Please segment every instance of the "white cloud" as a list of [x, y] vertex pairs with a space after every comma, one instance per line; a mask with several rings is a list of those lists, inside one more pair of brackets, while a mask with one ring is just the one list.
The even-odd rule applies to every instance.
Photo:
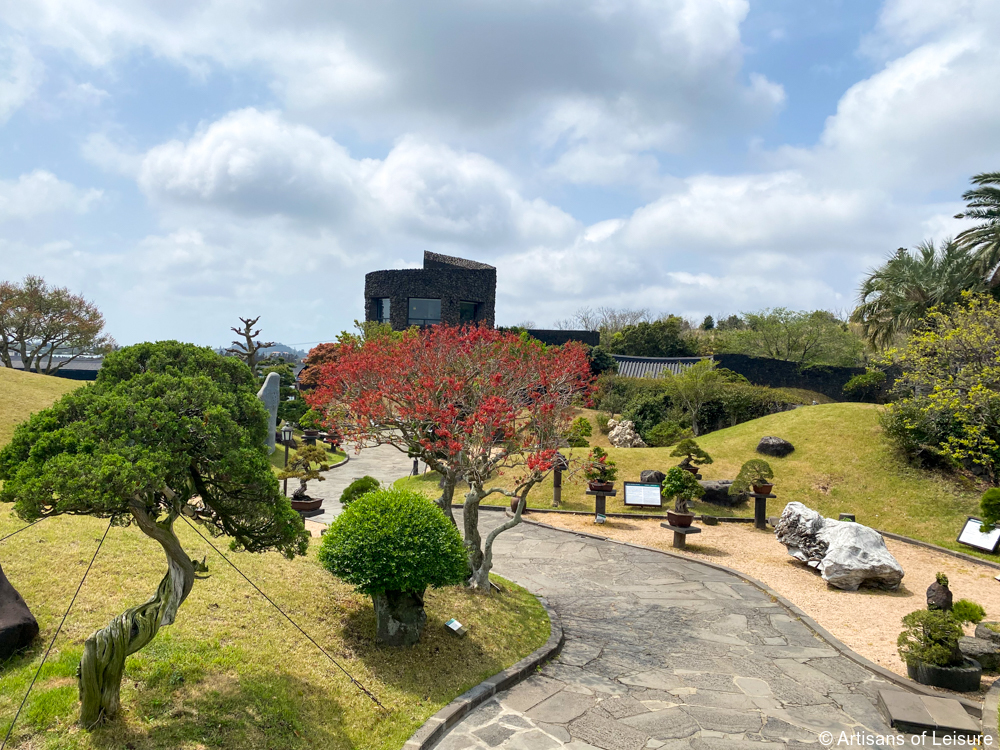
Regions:
[[67, 182], [60, 180], [52, 173], [44, 170], [35, 170], [29, 173], [21, 175], [17, 180], [0, 180], [0, 222], [14, 220], [27, 220], [45, 214], [68, 212], [80, 214], [87, 212], [102, 196], [102, 191], [94, 189], [82, 190]]
[[43, 76], [43, 66], [30, 52], [26, 43], [22, 39], [8, 37], [0, 40], [0, 124], [6, 122], [14, 112], [23, 106], [35, 93]]

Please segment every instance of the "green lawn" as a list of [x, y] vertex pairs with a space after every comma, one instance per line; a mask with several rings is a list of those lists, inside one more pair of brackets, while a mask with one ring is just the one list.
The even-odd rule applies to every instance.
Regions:
[[[773, 469], [776, 499], [768, 501], [768, 515], [779, 515], [787, 502], [798, 501], [836, 519], [839, 512], [854, 512], [861, 523], [974, 554], [955, 540], [967, 514], [977, 514], [980, 492], [967, 481], [909, 467], [896, 453], [883, 435], [877, 418], [881, 407], [866, 404], [831, 403], [775, 414], [703, 436], [697, 442], [715, 459], [713, 464], [701, 468], [704, 479], [733, 479], [743, 462], [758, 455], [754, 450], [761, 436], [772, 435], [790, 440], [797, 450], [785, 459], [768, 459]], [[608, 512], [623, 512], [621, 489], [623, 481], [638, 481], [642, 469], [665, 470], [679, 462], [669, 455], [673, 448], [607, 449], [618, 466], [619, 498], [608, 498]], [[585, 481], [579, 476], [563, 480], [562, 508], [593, 511], [593, 497], [585, 495]], [[529, 494], [529, 507], [551, 507], [552, 487], [550, 479]], [[720, 515], [753, 515], [749, 504], [732, 511], [702, 503], [694, 503], [694, 511]], [[438, 492], [435, 477], [429, 475], [402, 481], [436, 498]], [[595, 428], [591, 443], [607, 446], [606, 437], [599, 434]], [[574, 458], [585, 458], [589, 449], [574, 449]]]
[[[79, 708], [75, 675], [85, 638], [112, 618], [153, 594], [167, 567], [161, 547], [134, 528], [112, 528], [20, 719], [9, 747], [29, 749], [145, 749], [354, 748], [395, 750], [433, 713], [461, 693], [542, 646], [550, 632], [548, 617], [534, 595], [497, 577], [504, 593], [484, 596], [456, 587], [427, 592], [428, 624], [420, 643], [410, 649], [379, 648], [375, 643], [372, 603], [320, 568], [314, 542], [307, 556], [288, 561], [276, 554], [229, 553], [225, 538], [214, 543], [388, 707], [383, 714], [184, 523], [177, 521], [178, 536], [193, 559], [206, 557], [211, 577], [197, 582], [173, 625], [163, 628], [151, 644], [127, 660], [119, 719], [89, 734], [74, 725]], [[0, 735], [6, 731], [108, 522], [84, 517], [61, 517], [46, 520], [0, 544], [0, 563], [39, 621], [41, 634], [30, 650], [0, 666]], [[80, 384], [74, 381], [0, 370], [0, 446], [9, 439], [15, 424]], [[26, 525], [4, 507], [0, 511], [0, 538]], [[470, 626], [468, 636], [458, 640], [442, 624], [453, 617]]]

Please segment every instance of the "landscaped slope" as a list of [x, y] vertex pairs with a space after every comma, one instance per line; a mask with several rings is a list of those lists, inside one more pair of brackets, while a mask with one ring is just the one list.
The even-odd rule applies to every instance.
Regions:
[[[787, 502], [798, 501], [835, 519], [840, 512], [856, 512], [858, 522], [964, 551], [955, 541], [966, 515], [977, 512], [979, 492], [951, 478], [907, 466], [884, 437], [878, 419], [880, 407], [865, 404], [839, 403], [805, 407], [768, 416], [700, 437], [697, 442], [714, 458], [714, 463], [701, 468], [704, 479], [733, 479], [744, 461], [759, 456], [754, 449], [762, 436], [773, 435], [791, 441], [797, 450], [785, 459], [767, 458], [774, 471], [775, 499], [768, 502], [768, 515], [779, 515]], [[622, 482], [638, 480], [642, 469], [666, 470], [680, 460], [670, 456], [672, 448], [608, 449], [618, 468], [618, 498], [609, 498], [607, 511], [622, 512]], [[586, 485], [580, 476], [563, 481], [562, 508], [572, 510], [594, 510], [594, 497], [585, 495]], [[550, 479], [529, 494], [529, 507], [551, 508], [552, 484]], [[753, 515], [750, 504], [731, 510], [695, 502], [694, 511], [720, 515]], [[405, 480], [436, 496], [437, 488], [430, 475], [421, 481]], [[574, 449], [571, 454], [578, 459], [586, 458], [587, 449]], [[607, 444], [595, 430], [595, 443]]]
[[24, 372], [0, 367], [0, 447], [8, 442], [16, 425], [28, 418], [31, 414], [47, 407], [63, 395], [81, 386], [81, 382], [63, 378]]

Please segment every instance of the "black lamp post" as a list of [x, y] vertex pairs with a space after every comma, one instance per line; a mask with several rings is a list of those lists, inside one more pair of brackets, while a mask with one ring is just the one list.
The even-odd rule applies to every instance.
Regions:
[[[293, 428], [287, 421], [283, 424], [281, 432], [282, 440], [285, 448], [284, 467], [287, 468], [289, 453], [289, 445], [293, 436]], [[287, 496], [287, 478], [284, 479], [283, 493]]]

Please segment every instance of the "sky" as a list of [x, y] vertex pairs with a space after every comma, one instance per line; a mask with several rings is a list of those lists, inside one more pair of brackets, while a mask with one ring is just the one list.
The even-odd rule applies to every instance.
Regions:
[[897, 248], [954, 235], [964, 227], [955, 218], [971, 174], [1000, 169], [1000, 3], [990, 0], [651, 0], [378, 0], [346, 4], [307, 0], [0, 0], [0, 280], [34, 274], [83, 294], [105, 312], [108, 332], [122, 344], [170, 338], [211, 345], [226, 343], [239, 316], [261, 316], [264, 337], [303, 347], [331, 339], [362, 316], [365, 272], [420, 266], [424, 249], [490, 263], [498, 268], [497, 324], [550, 327], [583, 306], [639, 307], [694, 319], [772, 307], [849, 311], [864, 273]]

